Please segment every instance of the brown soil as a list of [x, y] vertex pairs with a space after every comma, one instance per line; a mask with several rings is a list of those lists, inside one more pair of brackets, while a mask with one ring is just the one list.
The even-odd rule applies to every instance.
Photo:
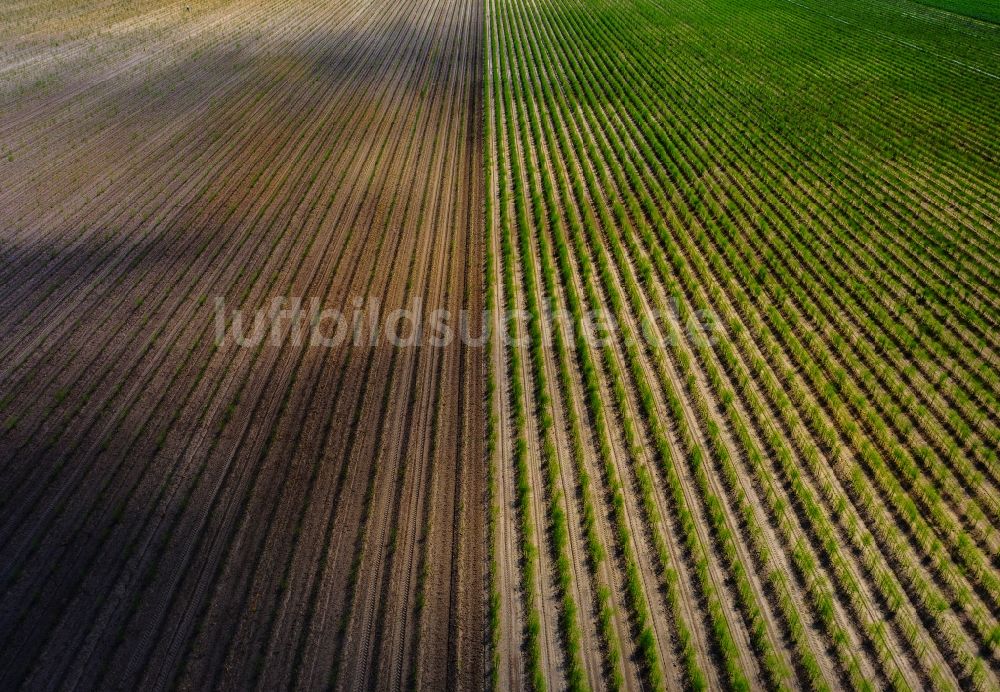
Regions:
[[249, 316], [278, 296], [313, 298], [350, 316], [355, 299], [379, 301], [381, 319], [419, 297], [425, 320], [437, 308], [482, 315], [482, 5], [462, 0], [392, 3], [240, 0], [197, 4], [151, 1], [134, 6], [53, 2], [11, 11], [3, 31], [19, 38], [2, 51], [4, 153], [11, 152], [0, 190], [3, 409], [17, 412], [0, 433], [2, 686], [285, 687], [482, 686], [485, 676], [484, 358], [475, 347], [394, 347], [384, 338], [335, 346], [215, 343], [215, 296]]

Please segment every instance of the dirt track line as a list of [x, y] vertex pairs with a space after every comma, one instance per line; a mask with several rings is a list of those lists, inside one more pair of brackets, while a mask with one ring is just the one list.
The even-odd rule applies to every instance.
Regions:
[[[456, 671], [454, 686], [459, 689], [479, 689], [486, 685], [487, 579], [486, 521], [487, 501], [485, 462], [486, 405], [484, 344], [471, 345], [462, 352], [460, 385], [463, 393], [460, 410], [463, 421], [461, 463], [456, 479], [458, 489], [459, 507], [452, 530], [457, 540], [458, 564], [457, 587], [450, 612], [454, 646], [450, 669]], [[475, 74], [467, 75], [468, 129], [477, 133], [470, 144], [466, 208], [469, 250], [465, 253], [463, 306], [469, 318], [470, 337], [474, 326], [485, 325], [485, 227], [482, 209], [484, 205], [483, 156], [483, 93], [480, 82], [484, 61], [484, 40], [485, 3], [474, 3], [475, 13], [470, 23], [470, 38], [467, 44], [474, 52]]]
[[[448, 488], [448, 475], [439, 473], [439, 462], [432, 459], [429, 471], [429, 489], [425, 491], [418, 550], [415, 544], [407, 577], [410, 583], [406, 609], [401, 618], [384, 618], [390, 628], [396, 627], [401, 646], [391, 646], [394, 653], [390, 674], [391, 685], [417, 685], [426, 667], [439, 677], [442, 658], [447, 662], [443, 668], [457, 678], [461, 645], [454, 637], [452, 624], [456, 616], [452, 608], [462, 608], [455, 601], [456, 572], [464, 565], [462, 555], [471, 551], [462, 549], [460, 527], [435, 520], [441, 505], [435, 499], [435, 489], [442, 483]], [[469, 263], [471, 250], [464, 250], [476, 216], [471, 200], [475, 198], [473, 176], [477, 170], [471, 163], [476, 150], [469, 142], [482, 144], [472, 133], [482, 122], [468, 119], [466, 129], [456, 132], [464, 141], [464, 147], [457, 152], [456, 161], [460, 168], [454, 180], [469, 178], [468, 187], [461, 185], [457, 191], [459, 201], [452, 205], [452, 228], [463, 229], [459, 236], [459, 251], [450, 246], [453, 261]], [[463, 56], [476, 56], [460, 66], [458, 76], [462, 81], [460, 92], [452, 102], [455, 112], [464, 100], [482, 104], [474, 92], [474, 75], [481, 66], [481, 24], [463, 17], [464, 30], [457, 49]], [[452, 540], [451, 559], [452, 588], [448, 591], [449, 603], [447, 613], [436, 612], [428, 616], [428, 593], [435, 599], [438, 609], [446, 591], [441, 583], [428, 587], [429, 580], [443, 576], [442, 561], [430, 557], [446, 553], [434, 540]], [[467, 446], [459, 429], [455, 477], [458, 486], [451, 486], [458, 498], [454, 522], [458, 520], [464, 488], [461, 473], [471, 458], [462, 455]], [[444, 406], [451, 403], [440, 399], [440, 392], [446, 390], [442, 384], [435, 407], [433, 428], [438, 431]], [[461, 380], [467, 357], [468, 348], [460, 345], [460, 356], [457, 376]], [[442, 620], [448, 623], [447, 636], [433, 631], [424, 637], [424, 625], [440, 628]], [[460, 402], [458, 406], [459, 423], [463, 426], [475, 417], [468, 414]], [[470, 275], [463, 272], [465, 289], [467, 295]], [[477, 617], [474, 613], [465, 613], [472, 625]], [[461, 122], [462, 114], [454, 112], [450, 116]], [[463, 390], [463, 396], [474, 396], [474, 390]], [[464, 208], [466, 215], [465, 226], [459, 216]], [[438, 449], [436, 432], [431, 449]], [[407, 681], [403, 682], [404, 668], [409, 670]], [[443, 643], [448, 648], [442, 657], [440, 650]], [[467, 14], [475, 5], [465, 4]], [[449, 283], [455, 274], [453, 268], [449, 274]], [[474, 523], [464, 527], [471, 530]]]
[[[420, 589], [421, 609], [418, 617], [411, 620], [414, 661], [410, 680], [404, 684], [433, 689], [455, 689], [461, 661], [456, 629], [459, 581], [462, 562], [459, 518], [464, 490], [458, 483], [464, 462], [462, 432], [464, 423], [461, 399], [466, 394], [459, 391], [463, 350], [453, 346], [446, 349], [438, 400], [435, 410], [434, 439], [434, 473], [427, 497], [426, 532]], [[447, 309], [455, 311], [461, 308], [461, 297], [450, 283], [459, 277], [467, 280], [456, 263], [467, 259], [467, 230], [463, 230], [458, 239], [453, 235], [449, 243]], [[449, 225], [454, 229], [464, 228], [458, 214], [468, 215], [468, 201], [461, 198], [470, 189], [463, 186], [458, 202], [451, 202]], [[462, 151], [463, 156], [456, 156], [453, 180], [467, 180], [467, 168], [471, 158]], [[469, 76], [460, 74], [463, 90], [471, 86]], [[464, 117], [454, 111], [450, 116], [460, 123]], [[456, 110], [462, 106], [459, 99], [452, 102]], [[396, 665], [401, 667], [404, 661], [401, 656]], [[461, 151], [456, 141], [454, 151]], [[455, 136], [465, 134], [456, 129]]]

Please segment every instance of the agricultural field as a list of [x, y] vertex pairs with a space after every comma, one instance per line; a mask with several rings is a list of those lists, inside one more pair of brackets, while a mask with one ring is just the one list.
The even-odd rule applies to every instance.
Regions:
[[518, 316], [496, 324], [490, 367], [491, 680], [501, 689], [997, 689], [1000, 672], [1000, 440], [998, 358], [1000, 340], [1000, 26], [908, 2], [780, 0], [487, 0], [487, 189], [491, 312]]
[[1000, 12], [990, 0], [16, 0], [0, 4], [0, 689], [999, 690], [1000, 675]]
[[408, 686], [474, 688], [484, 679], [485, 562], [484, 387], [482, 349], [396, 348], [353, 338], [330, 348], [216, 337], [219, 299], [227, 319], [241, 306], [247, 333], [262, 307], [266, 326], [295, 316], [270, 313], [274, 296], [286, 298], [276, 309], [294, 314], [293, 298], [319, 298], [324, 309], [378, 300], [387, 312], [419, 296], [428, 304], [482, 311], [484, 247], [481, 78], [483, 6], [467, 1], [57, 1], [4, 4], [0, 11], [0, 137], [4, 158], [0, 181], [0, 393], [0, 688], [163, 689]]

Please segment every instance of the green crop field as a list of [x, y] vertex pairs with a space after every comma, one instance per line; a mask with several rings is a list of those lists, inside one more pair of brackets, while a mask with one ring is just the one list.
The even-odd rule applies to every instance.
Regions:
[[[495, 681], [544, 688], [851, 689], [996, 688], [1000, 647], [998, 406], [1000, 149], [1000, 28], [908, 2], [784, 0], [489, 0], [487, 20], [488, 225], [493, 237], [494, 302], [522, 315], [494, 367], [500, 438], [491, 487], [503, 517], [490, 525], [502, 549], [493, 561]], [[608, 313], [617, 327], [601, 346], [581, 338], [586, 314]], [[543, 318], [553, 303], [572, 317], [560, 323]], [[712, 329], [688, 328], [709, 315]], [[976, 15], [972, 2], [952, 9]]]

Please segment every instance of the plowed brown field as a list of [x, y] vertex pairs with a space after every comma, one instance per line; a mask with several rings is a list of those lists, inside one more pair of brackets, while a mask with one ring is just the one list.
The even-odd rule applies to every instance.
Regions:
[[[108, 3], [16, 3], [0, 9], [0, 136], [4, 157], [0, 189], [0, 687], [207, 688], [481, 686], [485, 678], [484, 362], [480, 348], [401, 346], [364, 338], [329, 346], [265, 339], [249, 346], [216, 336], [216, 322], [242, 310], [247, 333], [260, 307], [266, 328], [308, 316], [308, 300], [345, 312], [378, 304], [382, 315], [414, 303], [481, 319], [483, 290], [482, 147], [482, 3], [466, 0], [321, 2], [314, 0]], [[278, 296], [285, 314], [267, 313]]]

